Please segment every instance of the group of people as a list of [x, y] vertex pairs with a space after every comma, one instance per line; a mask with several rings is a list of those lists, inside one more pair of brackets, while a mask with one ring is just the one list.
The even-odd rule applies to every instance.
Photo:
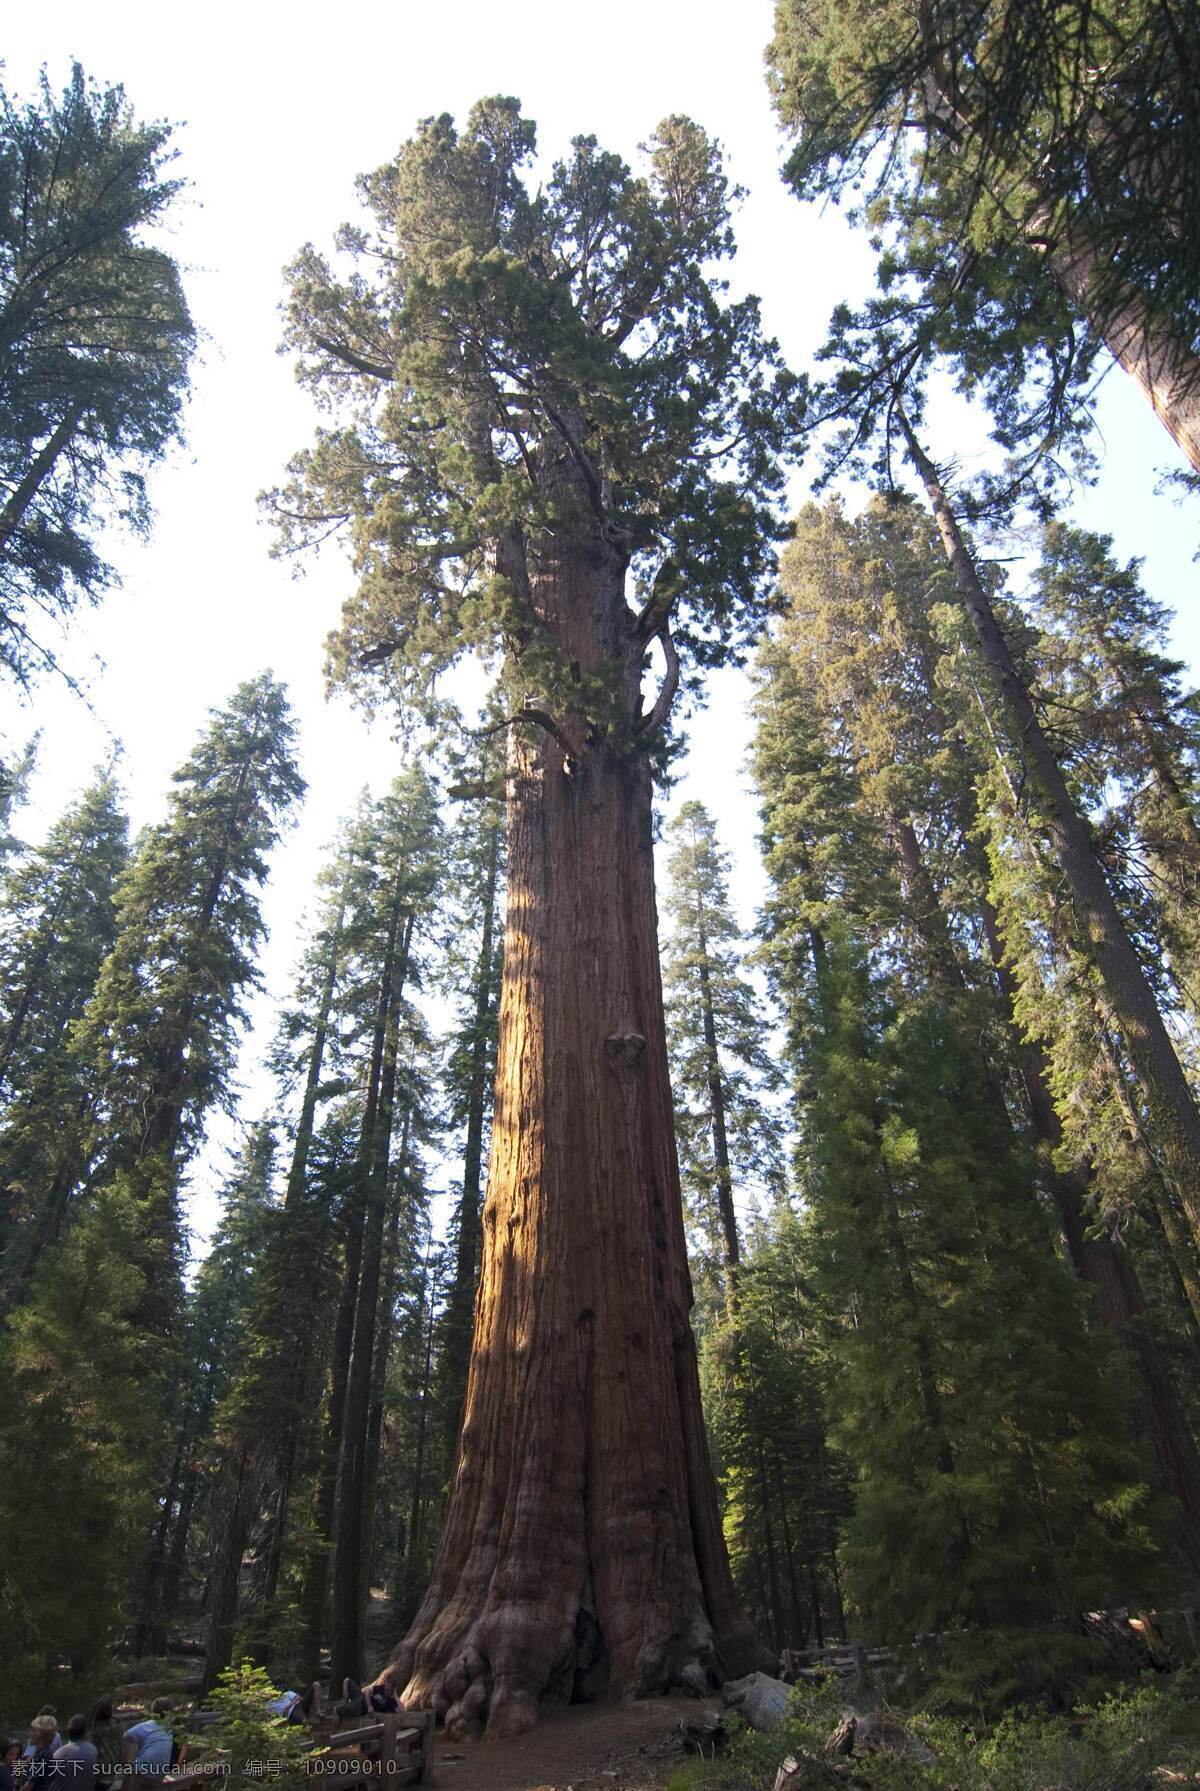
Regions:
[[45, 1706], [32, 1721], [26, 1743], [19, 1737], [9, 1738], [0, 1767], [0, 1791], [66, 1791], [69, 1785], [77, 1791], [106, 1791], [127, 1775], [161, 1778], [179, 1763], [186, 1746], [173, 1733], [169, 1718], [173, 1707], [167, 1698], [155, 1699], [148, 1718], [123, 1730], [115, 1721], [112, 1698], [100, 1699], [87, 1715], [77, 1714], [68, 1719], [65, 1741], [54, 1709]]
[[[98, 1700], [89, 1713], [70, 1717], [64, 1740], [54, 1708], [46, 1705], [31, 1722], [27, 1741], [9, 1738], [0, 1765], [0, 1791], [112, 1791], [126, 1775], [161, 1778], [185, 1761], [188, 1743], [182, 1730], [176, 1734], [170, 1721], [173, 1704], [162, 1696], [152, 1703], [149, 1718], [123, 1729], [115, 1722], [112, 1698]], [[362, 1686], [347, 1678], [342, 1685], [342, 1698], [332, 1706], [340, 1725], [373, 1714], [393, 1713], [399, 1708], [396, 1697], [385, 1684]], [[305, 1693], [287, 1691], [268, 1705], [269, 1712], [292, 1724], [309, 1723], [320, 1702], [320, 1687], [316, 1682]]]
[[[376, 1714], [393, 1714], [399, 1710], [398, 1700], [386, 1682], [377, 1682], [362, 1686], [347, 1677], [342, 1683], [342, 1697], [331, 1705], [331, 1709], [340, 1726]], [[304, 1693], [286, 1690], [267, 1704], [268, 1711], [289, 1724], [309, 1723], [321, 1708], [321, 1690], [319, 1681], [314, 1681]]]

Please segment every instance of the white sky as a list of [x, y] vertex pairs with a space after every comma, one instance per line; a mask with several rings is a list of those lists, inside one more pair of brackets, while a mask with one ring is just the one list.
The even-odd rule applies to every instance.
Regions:
[[[300, 582], [271, 560], [254, 498], [312, 432], [312, 410], [276, 350], [282, 267], [306, 239], [326, 247], [337, 224], [353, 212], [353, 177], [391, 157], [420, 117], [445, 110], [461, 117], [481, 94], [515, 93], [538, 124], [541, 152], [556, 155], [580, 131], [631, 158], [664, 114], [686, 111], [723, 141], [733, 177], [749, 190], [739, 214], [736, 288], [756, 290], [792, 364], [804, 367], [822, 340], [830, 308], [865, 279], [871, 257], [838, 217], [800, 207], [777, 178], [784, 151], [766, 95], [761, 57], [772, 26], [769, 0], [608, 0], [602, 8], [566, 7], [543, 0], [460, 0], [440, 6], [344, 0], [342, 5], [216, 0], [204, 10], [125, 0], [56, 0], [52, 7], [7, 9], [3, 81], [11, 93], [31, 96], [40, 64], [61, 87], [73, 56], [100, 82], [123, 81], [138, 115], [178, 120], [179, 169], [192, 184], [177, 209], [171, 239], [204, 340], [185, 446], [152, 479], [158, 521], [150, 543], [113, 542], [125, 584], [69, 634], [65, 661], [88, 680], [94, 716], [62, 689], [46, 685], [24, 714], [1, 692], [0, 732], [17, 739], [42, 726], [41, 770], [19, 831], [37, 835], [120, 738], [126, 748], [121, 770], [135, 827], [160, 814], [170, 771], [187, 753], [209, 707], [268, 664], [287, 683], [302, 724], [302, 768], [311, 788], [301, 822], [278, 853], [265, 905], [272, 936], [264, 968], [271, 990], [284, 990], [315, 868], [359, 786], [385, 784], [399, 761], [384, 721], [371, 729], [342, 702], [323, 698], [321, 640], [335, 622], [348, 574], [334, 553]], [[1113, 373], [1100, 406], [1106, 457], [1100, 486], [1076, 504], [1077, 519], [1115, 534], [1119, 553], [1146, 555], [1149, 589], [1182, 612], [1178, 651], [1200, 661], [1193, 555], [1200, 517], [1153, 493], [1156, 468], [1178, 464], [1171, 444], [1125, 376]], [[735, 895], [748, 923], [761, 894], [754, 809], [742, 763], [748, 738], [744, 679], [728, 672], [711, 680], [709, 709], [694, 722], [686, 778], [675, 800], [697, 795], [711, 807], [735, 860]], [[248, 1075], [270, 1025], [269, 1003], [260, 1003], [244, 1062]], [[200, 1175], [193, 1218], [203, 1232], [213, 1210]], [[962, 443], [931, 441], [943, 458]]]

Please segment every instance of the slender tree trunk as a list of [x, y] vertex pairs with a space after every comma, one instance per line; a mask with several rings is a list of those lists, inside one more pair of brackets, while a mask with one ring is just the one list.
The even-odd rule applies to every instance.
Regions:
[[345, 1426], [345, 1416], [372, 1170], [374, 1164], [381, 1091], [392, 1009], [395, 949], [400, 920], [401, 869], [398, 865], [378, 989], [368, 1077], [354, 1186], [344, 1214], [345, 1240], [342, 1277], [333, 1333], [330, 1372], [314, 1493], [313, 1538], [306, 1563], [302, 1593], [305, 1673], [317, 1673], [328, 1596], [331, 1546]]
[[732, 1313], [736, 1308], [740, 1253], [737, 1223], [733, 1197], [727, 1133], [724, 1085], [721, 1070], [711, 984], [711, 972], [702, 898], [698, 893], [698, 923], [700, 954], [699, 971], [710, 1119], [716, 1174], [716, 1190], [726, 1282], [726, 1307]]
[[376, 1502], [388, 1368], [395, 1331], [394, 1318], [401, 1218], [407, 1203], [406, 1172], [412, 1116], [412, 1102], [406, 1102], [400, 1142], [395, 1165], [395, 1190], [383, 1269], [380, 1309], [383, 1320], [378, 1329], [371, 1381], [371, 1397], [367, 1431], [364, 1505], [367, 1531], [364, 1547], [364, 1592], [369, 1591], [371, 1565], [374, 1557], [376, 1526]]
[[0, 553], [6, 547], [20, 526], [27, 511], [41, 486], [74, 433], [84, 408], [79, 402], [73, 404], [34, 458], [26, 472], [0, 511]]
[[462, 1414], [471, 1349], [471, 1322], [476, 1293], [480, 1238], [480, 1214], [483, 1179], [483, 1141], [490, 1104], [490, 1020], [497, 991], [494, 986], [495, 931], [499, 864], [499, 831], [492, 830], [483, 895], [482, 929], [476, 975], [462, 1190], [457, 1217], [455, 1269], [443, 1321], [440, 1371], [448, 1452], [453, 1451]]
[[427, 1309], [421, 1399], [419, 1408], [414, 1457], [412, 1494], [407, 1532], [407, 1546], [405, 1562], [405, 1591], [410, 1610], [416, 1599], [425, 1525], [425, 1466], [434, 1333], [433, 1290], [429, 1280], [427, 1263], [425, 1282]]
[[133, 1633], [133, 1647], [138, 1654], [161, 1653], [165, 1647], [165, 1625], [161, 1590], [167, 1543], [170, 1533], [188, 1436], [186, 1428], [177, 1441], [158, 1520], [155, 1526], [152, 1543], [142, 1567], [138, 1620]]
[[798, 1643], [804, 1632], [800, 1594], [790, 1524], [788, 1516], [788, 1497], [780, 1459], [777, 1453], [772, 1451], [774, 1477], [779, 1504], [780, 1524], [788, 1588], [791, 1634]]
[[806, 1561], [809, 1589], [812, 1624], [812, 1633], [814, 1645], [818, 1648], [824, 1648], [824, 1630], [822, 1616], [820, 1591], [814, 1556], [810, 1552]]
[[[757, 1650], [732, 1586], [701, 1412], [657, 952], [649, 766], [638, 749], [569, 711], [551, 735], [532, 714], [510, 730], [507, 907], [497, 1078], [479, 1299], [464, 1421], [448, 1515], [425, 1600], [388, 1671], [408, 1702], [437, 1704], [452, 1734], [488, 1715], [490, 1734], [512, 1734], [535, 1723], [540, 1697], [567, 1700], [595, 1649], [602, 1649], [613, 1693], [630, 1697], [667, 1689], [692, 1662], [713, 1675], [753, 1665]], [[624, 601], [625, 560], [598, 538], [567, 525], [538, 539], [529, 600], [568, 665], [616, 674], [626, 713], [636, 715], [645, 644]]]
[[776, 1653], [783, 1647], [784, 1633], [781, 1590], [764, 1449], [760, 1439], [755, 1446], [756, 1471], [755, 1475], [760, 1501], [763, 1546], [766, 1564], [771, 1626], [770, 1643]]
[[1177, 1188], [1195, 1232], [1200, 1236], [1200, 1115], [1151, 989], [1127, 935], [1085, 821], [1076, 808], [1055, 755], [1042, 730], [932, 462], [920, 446], [899, 403], [896, 410], [913, 465], [922, 479], [964, 610], [970, 622], [996, 698], [1034, 786], [1045, 823], [1071, 894], [1081, 932], [1086, 940], [1137, 1075], [1157, 1145], [1173, 1186]]
[[346, 1676], [362, 1680], [365, 1660], [364, 1540], [367, 1524], [365, 1505], [368, 1431], [383, 1248], [388, 1198], [388, 1174], [397, 1076], [399, 1015], [414, 925], [412, 913], [405, 918], [402, 938], [397, 942], [402, 887], [408, 866], [398, 866], [389, 948], [379, 995], [385, 1018], [378, 1105], [368, 1161], [361, 1269], [354, 1312], [353, 1339], [347, 1379], [337, 1497], [337, 1525], [333, 1569], [332, 1681], [336, 1685]]
[[237, 1614], [241, 1565], [257, 1508], [260, 1484], [251, 1457], [252, 1447], [241, 1447], [235, 1456], [227, 1456], [215, 1503], [210, 1594], [206, 1652], [199, 1696], [203, 1701], [230, 1662]]
[[162, 1592], [162, 1608], [166, 1619], [170, 1620], [178, 1609], [187, 1557], [187, 1547], [199, 1484], [199, 1476], [195, 1469], [190, 1469], [180, 1498], [179, 1511], [171, 1534]]

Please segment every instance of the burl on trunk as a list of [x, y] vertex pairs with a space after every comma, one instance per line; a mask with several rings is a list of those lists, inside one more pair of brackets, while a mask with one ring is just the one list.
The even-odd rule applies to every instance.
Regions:
[[[387, 1672], [407, 1703], [434, 1703], [453, 1734], [486, 1718], [490, 1735], [515, 1733], [535, 1723], [540, 1703], [604, 1694], [633, 1698], [667, 1689], [685, 1674], [740, 1673], [757, 1663], [758, 1645], [733, 1593], [701, 1411], [661, 998], [653, 874], [650, 772], [641, 746], [568, 712], [554, 731], [523, 718], [509, 728], [507, 913], [494, 1124], [472, 1359], [450, 1509], [426, 1598]], [[558, 538], [527, 568], [535, 609], [569, 662], [617, 668], [625, 713], [635, 714], [646, 643], [624, 598], [625, 561], [598, 542]]]

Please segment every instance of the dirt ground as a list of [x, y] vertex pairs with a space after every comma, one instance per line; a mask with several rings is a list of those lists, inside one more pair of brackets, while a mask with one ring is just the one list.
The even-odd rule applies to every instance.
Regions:
[[433, 1783], [436, 1791], [648, 1791], [664, 1782], [684, 1757], [680, 1735], [680, 1721], [696, 1721], [705, 1709], [721, 1707], [683, 1696], [619, 1704], [600, 1703], [573, 1707], [542, 1720], [532, 1731], [510, 1740], [451, 1743], [438, 1734]]

